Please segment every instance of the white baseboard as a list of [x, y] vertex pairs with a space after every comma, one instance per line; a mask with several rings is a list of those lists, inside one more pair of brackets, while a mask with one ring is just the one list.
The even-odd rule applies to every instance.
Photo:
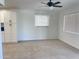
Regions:
[[28, 40], [18, 40], [21, 41], [33, 41], [33, 40], [35, 41], [38, 40], [36, 41], [41, 40], [56, 40], [54, 39], [30, 39]]
[[79, 46], [75, 44], [71, 43], [66, 40], [62, 39], [58, 39], [69, 45], [77, 49], [79, 49]]

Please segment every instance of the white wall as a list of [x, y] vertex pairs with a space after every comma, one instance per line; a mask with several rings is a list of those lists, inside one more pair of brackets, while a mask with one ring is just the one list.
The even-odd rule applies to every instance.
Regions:
[[[48, 13], [50, 14], [46, 13], [41, 13], [33, 11], [23, 10], [18, 10], [17, 13], [17, 19], [18, 17], [17, 22], [17, 26], [18, 38], [19, 42], [21, 40], [33, 40], [46, 39], [58, 39], [58, 18], [57, 20], [58, 13], [57, 15], [54, 11], [52, 14]], [[36, 14], [45, 14], [50, 16], [50, 23], [49, 27], [35, 27], [35, 20], [34, 15]]]
[[59, 36], [60, 40], [64, 41], [65, 42], [74, 47], [79, 49], [79, 34], [70, 33], [66, 32], [63, 32], [63, 25], [64, 15], [76, 13], [79, 13], [79, 10], [78, 12], [79, 9], [78, 9], [72, 9], [68, 10], [61, 12], [60, 17], [60, 23], [59, 21], [60, 27], [59, 25], [60, 29], [59, 28], [60, 35]]

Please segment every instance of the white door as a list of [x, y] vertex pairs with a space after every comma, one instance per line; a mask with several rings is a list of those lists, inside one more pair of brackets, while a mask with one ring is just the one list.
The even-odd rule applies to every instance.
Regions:
[[5, 13], [4, 26], [5, 29], [4, 34], [4, 42], [17, 42], [16, 35], [16, 12], [12, 11], [8, 11]]

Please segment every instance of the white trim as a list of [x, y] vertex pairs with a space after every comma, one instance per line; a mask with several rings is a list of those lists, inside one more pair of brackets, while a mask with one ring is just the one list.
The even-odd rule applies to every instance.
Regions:
[[79, 33], [75, 32], [67, 31], [64, 32], [68, 33], [75, 34], [79, 35]]
[[65, 32], [65, 17], [64, 15], [63, 26], [63, 32]]

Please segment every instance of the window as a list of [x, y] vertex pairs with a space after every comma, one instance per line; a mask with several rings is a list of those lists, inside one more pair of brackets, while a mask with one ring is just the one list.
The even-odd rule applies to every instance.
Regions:
[[79, 34], [79, 13], [75, 14], [67, 15], [64, 16], [64, 23], [63, 30], [64, 32], [75, 33]]
[[49, 16], [45, 15], [35, 15], [35, 26], [48, 26], [49, 24]]

